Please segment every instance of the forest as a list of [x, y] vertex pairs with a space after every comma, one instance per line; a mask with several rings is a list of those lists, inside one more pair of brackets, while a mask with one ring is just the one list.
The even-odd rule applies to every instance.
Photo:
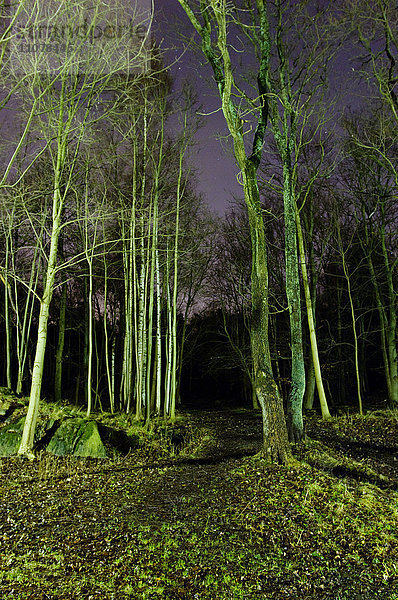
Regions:
[[[221, 599], [398, 599], [398, 470], [397, 243], [398, 201], [398, 8], [387, 0], [312, 1], [164, 0], [162, 17], [146, 2], [66, 0], [22, 0], [0, 5], [1, 128], [0, 157], [0, 586], [4, 598]], [[214, 196], [198, 191], [202, 174], [197, 145], [212, 109], [205, 102], [209, 86], [221, 126], [219, 149], [233, 158], [240, 194], [232, 195], [225, 212], [217, 211]], [[197, 80], [177, 75], [188, 59], [195, 62]], [[175, 48], [166, 48], [161, 31], [166, 27], [175, 38]]]

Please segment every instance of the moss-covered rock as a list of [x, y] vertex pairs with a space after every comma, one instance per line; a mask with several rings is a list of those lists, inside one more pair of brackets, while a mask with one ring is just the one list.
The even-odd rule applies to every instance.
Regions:
[[[0, 430], [0, 456], [8, 456], [17, 455], [22, 437], [22, 434], [25, 422], [25, 416], [22, 417], [20, 411], [16, 411], [16, 415], [12, 414], [7, 420]], [[35, 448], [43, 448], [51, 435], [51, 431], [55, 426], [54, 420], [48, 419], [44, 420], [39, 415], [34, 438], [34, 444]]]
[[97, 425], [95, 421], [90, 421], [80, 418], [74, 418], [63, 421], [52, 437], [47, 447], [47, 451], [59, 456], [67, 455], [71, 455], [83, 457], [93, 457], [104, 458], [107, 456], [106, 451], [99, 434]]
[[22, 433], [25, 421], [25, 416], [16, 421], [8, 424], [3, 427], [0, 432], [0, 457], [11, 456], [17, 454], [20, 444], [22, 436]]
[[79, 429], [79, 434], [81, 434], [77, 441], [74, 452], [74, 456], [106, 458], [107, 456], [106, 451], [98, 431], [97, 423], [94, 421], [89, 421]]
[[[70, 455], [82, 457], [93, 457], [104, 458], [115, 453], [127, 454], [130, 450], [140, 446], [140, 439], [137, 433], [130, 435], [126, 431], [107, 426], [93, 419], [89, 420], [80, 416], [73, 416], [69, 411], [54, 407], [53, 411], [46, 410], [46, 405], [44, 409], [40, 408], [37, 420], [34, 441], [34, 452], [45, 450], [59, 456]], [[12, 456], [18, 453], [25, 421], [26, 407], [21, 402], [11, 403], [2, 400], [0, 394], [0, 456]], [[4, 414], [1, 414], [1, 407], [4, 407]]]
[[2, 400], [0, 397], [0, 416], [6, 416], [11, 406], [11, 402], [6, 400]]
[[4, 387], [0, 387], [0, 422], [3, 422], [11, 416], [11, 418], [14, 411], [20, 408], [24, 405], [23, 401], [15, 394], [9, 389]]

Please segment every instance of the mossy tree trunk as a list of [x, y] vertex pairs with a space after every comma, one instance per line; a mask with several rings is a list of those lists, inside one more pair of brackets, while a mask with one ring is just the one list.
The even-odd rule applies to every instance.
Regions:
[[234, 78], [228, 41], [227, 6], [225, 1], [213, 0], [206, 4], [200, 3], [201, 20], [198, 19], [186, 0], [178, 0], [201, 39], [203, 52], [210, 62], [221, 99], [223, 113], [233, 141], [235, 157], [241, 172], [245, 201], [248, 212], [252, 254], [251, 291], [252, 301], [251, 346], [256, 394], [262, 410], [264, 450], [265, 455], [272, 460], [286, 464], [292, 460], [282, 402], [272, 371], [268, 335], [268, 319], [269, 315], [268, 300], [268, 272], [265, 230], [257, 178], [257, 171], [261, 160], [264, 137], [267, 125], [268, 109], [265, 78], [269, 67], [270, 51], [267, 20], [264, 2], [257, 0], [256, 4], [259, 16], [258, 57], [259, 55], [258, 80], [259, 103], [257, 123], [250, 153], [246, 154], [242, 115], [239, 100], [235, 103], [232, 90], [237, 91]]
[[302, 330], [302, 317], [300, 291], [299, 268], [297, 246], [297, 236], [295, 215], [296, 211], [296, 200], [294, 194], [290, 156], [284, 156], [283, 174], [284, 188], [283, 192], [284, 202], [285, 234], [286, 289], [286, 294], [288, 302], [290, 329], [291, 359], [291, 385], [288, 400], [288, 430], [290, 442], [296, 443], [302, 440], [304, 433], [302, 406], [305, 388], [305, 372]]
[[273, 375], [270, 355], [268, 330], [269, 320], [269, 310], [268, 267], [265, 231], [255, 166], [252, 161], [247, 160], [243, 171], [245, 198], [248, 210], [252, 255], [251, 289], [252, 299], [251, 344], [254, 378], [254, 386], [258, 402], [262, 410], [263, 424], [263, 447], [266, 457], [272, 461], [286, 463], [290, 462], [291, 456], [282, 400]]
[[[325, 68], [332, 53], [323, 39], [317, 22], [322, 12], [312, 13], [306, 10], [305, 2], [299, 9], [293, 2], [276, 1], [273, 6], [273, 31], [274, 60], [271, 67], [269, 62], [265, 77], [266, 87], [270, 92], [268, 101], [271, 129], [277, 148], [283, 173], [282, 184], [284, 207], [286, 281], [286, 292], [289, 314], [291, 354], [291, 386], [288, 399], [288, 426], [290, 440], [295, 443], [304, 438], [302, 407], [306, 383], [303, 345], [298, 252], [298, 237], [296, 216], [297, 210], [296, 185], [297, 187], [299, 161], [302, 151], [314, 135], [314, 131], [308, 135], [310, 115], [314, 109], [309, 100], [315, 101], [317, 90], [322, 89], [325, 81]], [[314, 368], [319, 391], [322, 386], [316, 343], [316, 338], [311, 303], [306, 301]], [[313, 38], [304, 51], [299, 45], [294, 46], [294, 36], [297, 18], [301, 20], [303, 30]], [[324, 392], [321, 395], [322, 413], [330, 417]], [[264, 12], [270, 10], [266, 2]], [[270, 46], [272, 39], [267, 31]], [[322, 124], [322, 113], [318, 120]], [[302, 34], [301, 30], [296, 32]]]

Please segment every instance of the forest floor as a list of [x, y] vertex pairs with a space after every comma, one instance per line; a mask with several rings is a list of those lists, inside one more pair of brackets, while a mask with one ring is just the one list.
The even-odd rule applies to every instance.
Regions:
[[0, 458], [0, 598], [20, 600], [73, 599], [96, 599], [236, 600], [241, 599], [398, 600], [398, 414], [390, 411], [374, 415], [341, 417], [325, 423], [313, 415], [306, 420], [309, 440], [294, 450], [301, 465], [290, 469], [268, 465], [256, 454], [261, 448], [261, 416], [250, 411], [200, 411], [186, 413], [178, 420], [172, 438], [162, 430], [158, 442], [124, 456], [105, 460], [57, 458], [42, 452], [33, 463], [16, 458]]

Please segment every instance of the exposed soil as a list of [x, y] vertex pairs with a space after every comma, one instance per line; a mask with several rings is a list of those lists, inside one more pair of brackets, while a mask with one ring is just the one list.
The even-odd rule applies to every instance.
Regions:
[[250, 412], [201, 411], [185, 414], [175, 439], [174, 455], [164, 456], [140, 449], [124, 458], [105, 460], [55, 458], [43, 453], [32, 463], [13, 458], [0, 460], [0, 591], [5, 599], [153, 599], [269, 599], [398, 600], [398, 544], [396, 534], [398, 511], [398, 421], [392, 413], [372, 418], [341, 418], [325, 424], [314, 416], [307, 420], [307, 433], [312, 441], [296, 449], [303, 466], [294, 470], [266, 465], [256, 454], [261, 450], [261, 416]]

